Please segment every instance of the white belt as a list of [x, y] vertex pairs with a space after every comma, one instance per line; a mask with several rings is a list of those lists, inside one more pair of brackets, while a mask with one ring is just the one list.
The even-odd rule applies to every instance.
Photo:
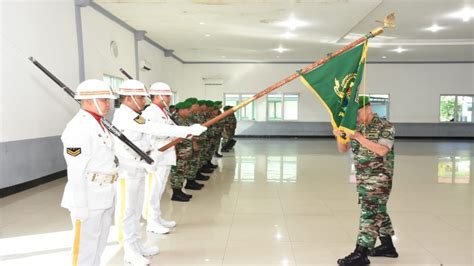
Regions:
[[92, 172], [87, 174], [87, 179], [92, 182], [97, 183], [101, 184], [100, 185], [108, 183], [113, 184], [118, 178], [118, 174], [106, 174], [94, 172]]

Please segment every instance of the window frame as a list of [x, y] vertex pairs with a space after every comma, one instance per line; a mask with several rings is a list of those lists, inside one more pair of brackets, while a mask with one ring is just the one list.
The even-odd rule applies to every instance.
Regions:
[[[266, 121], [272, 122], [293, 121], [298, 121], [299, 119], [300, 95], [299, 93], [277, 93], [273, 94], [268, 94], [266, 97]], [[285, 116], [285, 96], [297, 96], [297, 108], [296, 112], [297, 114], [297, 118], [295, 119], [286, 119]], [[273, 97], [271, 96], [279, 96], [281, 105], [280, 110], [281, 114], [281, 118], [280, 120], [276, 119], [269, 119], [269, 102], [275, 102], [273, 101], [269, 101], [269, 97]]]
[[[471, 111], [471, 122], [467, 121], [465, 122], [461, 121], [457, 121], [458, 117], [458, 97], [471, 97], [474, 103], [474, 94], [441, 94], [439, 95], [438, 108], [438, 122], [441, 123], [448, 123], [452, 124], [453, 123], [466, 124], [470, 124], [474, 123], [474, 110]], [[455, 98], [454, 105], [454, 111], [453, 116], [455, 121], [441, 121], [441, 97], [443, 97], [444, 96], [452, 96]], [[470, 107], [474, 109], [474, 104]]]
[[[223, 96], [223, 99], [224, 105], [230, 105], [227, 103], [226, 96], [229, 95], [236, 95], [238, 96], [237, 105], [241, 103], [245, 100], [246, 100], [255, 95], [255, 93], [237, 93], [225, 92]], [[257, 119], [257, 113], [255, 101], [253, 101], [250, 103], [252, 106], [252, 114], [253, 118], [251, 119], [242, 119], [242, 108], [236, 111], [236, 117], [238, 121], [256, 121]], [[252, 95], [249, 97], [245, 97], [245, 99], [243, 99], [243, 95]]]

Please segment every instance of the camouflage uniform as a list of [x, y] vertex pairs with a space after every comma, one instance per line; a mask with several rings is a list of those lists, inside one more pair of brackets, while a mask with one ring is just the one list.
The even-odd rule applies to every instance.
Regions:
[[224, 129], [223, 136], [222, 147], [226, 147], [233, 138], [235, 134], [236, 125], [237, 121], [235, 115], [235, 113], [232, 114], [223, 119], [224, 121]]
[[[188, 180], [194, 180], [196, 175], [198, 171], [201, 167], [201, 153], [203, 149], [203, 145], [206, 139], [205, 135], [204, 133], [199, 136], [194, 136], [193, 139], [193, 154], [189, 161], [190, 167], [189, 171]], [[200, 114], [196, 112], [192, 113], [190, 117], [188, 117], [188, 122], [191, 124], [202, 124], [200, 116]]]
[[361, 125], [356, 129], [368, 139], [373, 142], [387, 146], [391, 150], [384, 156], [379, 156], [361, 145], [357, 140], [351, 140], [351, 146], [354, 157], [354, 161], [357, 179], [357, 189], [361, 210], [359, 232], [357, 239], [357, 244], [371, 249], [374, 247], [377, 237], [390, 236], [395, 235], [390, 218], [387, 212], [387, 204], [392, 186], [392, 182], [394, 162], [394, 149], [393, 149], [395, 129], [391, 123], [375, 114], [372, 120], [367, 126]]
[[[185, 139], [179, 143], [175, 146], [177, 157], [175, 166], [172, 166], [170, 174], [170, 181], [172, 189], [182, 189], [183, 185], [185, 179], [190, 179], [191, 172], [190, 170], [191, 166], [190, 161], [193, 155], [192, 139]], [[182, 126], [190, 126], [191, 124], [189, 121], [189, 119], [179, 116], [177, 112], [172, 114], [172, 119], [177, 125]], [[191, 177], [194, 179], [194, 176]]]

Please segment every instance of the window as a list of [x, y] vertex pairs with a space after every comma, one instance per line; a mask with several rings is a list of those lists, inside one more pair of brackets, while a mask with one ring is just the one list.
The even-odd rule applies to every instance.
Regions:
[[244, 182], [254, 182], [255, 180], [256, 158], [255, 156], [236, 156], [235, 164], [236, 162], [235, 169], [234, 180]]
[[369, 94], [370, 100], [370, 104], [373, 112], [377, 113], [380, 117], [388, 119], [389, 113], [389, 95], [387, 94]]
[[[108, 83], [115, 95], [118, 91], [118, 89], [124, 80], [121, 78], [106, 74], [103, 75], [103, 80]], [[119, 99], [116, 99], [114, 105], [115, 107], [119, 107], [120, 106], [120, 102]]]
[[267, 182], [295, 183], [297, 179], [297, 156], [267, 156]]
[[470, 158], [467, 156], [451, 156], [449, 157], [445, 157], [439, 158], [438, 165], [438, 183], [451, 184], [470, 184]]
[[473, 111], [472, 113], [473, 105], [473, 95], [440, 95], [440, 122], [462, 122], [466, 123], [473, 122]]
[[270, 121], [293, 120], [298, 120], [298, 108], [299, 94], [271, 94], [267, 96], [267, 120]]
[[171, 98], [170, 105], [175, 105], [177, 102], [177, 92], [172, 91], [172, 92]]
[[[244, 107], [236, 111], [235, 113], [237, 120], [255, 120], [256, 116], [256, 109], [255, 104], [253, 101]], [[226, 105], [235, 106], [248, 99], [249, 99], [255, 95], [251, 94], [224, 94], [224, 104]]]

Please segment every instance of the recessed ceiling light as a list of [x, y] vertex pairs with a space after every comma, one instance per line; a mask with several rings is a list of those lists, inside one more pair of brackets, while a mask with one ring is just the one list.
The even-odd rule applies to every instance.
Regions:
[[212, 35], [208, 34], [205, 34], [205, 37], [210, 37]]
[[426, 30], [431, 31], [433, 32], [436, 32], [445, 28], [446, 27], [441, 27], [436, 24], [434, 24], [430, 27], [424, 29]]
[[277, 54], [276, 58], [280, 58], [279, 54], [278, 56]]
[[386, 56], [382, 56], [383, 59], [386, 59], [388, 57]]
[[408, 50], [401, 47], [398, 47], [398, 48], [391, 50], [398, 53], [401, 53], [406, 51]]
[[293, 38], [297, 35], [290, 32], [285, 32], [285, 33], [281, 35], [283, 37], [287, 39]]
[[278, 48], [272, 49], [272, 50], [277, 52], [282, 53], [289, 50], [290, 49], [284, 48], [280, 45]]
[[199, 22], [200, 25], [204, 25], [206, 23], [202, 22]]
[[223, 56], [220, 57], [225, 58], [227, 57], [223, 55]]
[[295, 30], [296, 28], [301, 27], [308, 25], [308, 23], [297, 19], [293, 17], [290, 17], [290, 18], [284, 21], [277, 23], [278, 26], [280, 26], [288, 28], [291, 30]]
[[468, 7], [465, 8], [457, 12], [455, 12], [449, 15], [450, 17], [455, 18], [459, 18], [463, 20], [464, 22], [468, 22], [470, 19], [474, 17], [474, 9], [472, 9]]

